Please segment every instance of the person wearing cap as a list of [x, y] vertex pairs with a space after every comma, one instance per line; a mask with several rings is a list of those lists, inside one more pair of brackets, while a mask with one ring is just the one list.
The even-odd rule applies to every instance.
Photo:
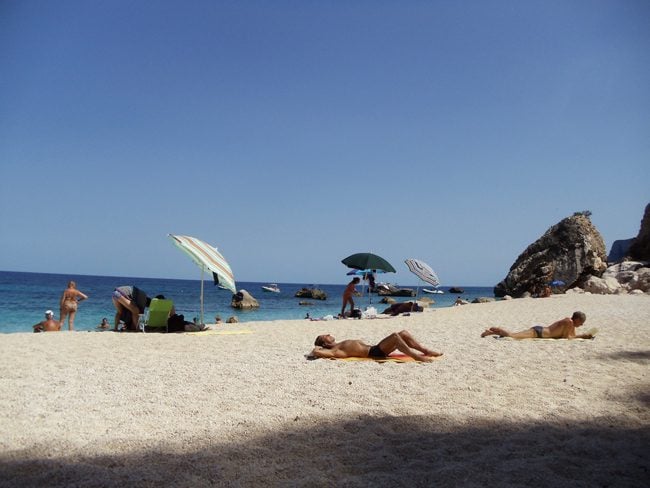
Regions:
[[52, 310], [47, 310], [45, 313], [45, 320], [44, 320], [33, 326], [34, 332], [42, 332], [61, 331], [61, 322], [54, 320], [54, 314]]

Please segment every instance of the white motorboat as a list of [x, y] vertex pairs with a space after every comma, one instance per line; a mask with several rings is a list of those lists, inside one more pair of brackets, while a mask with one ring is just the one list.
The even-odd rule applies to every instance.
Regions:
[[280, 293], [281, 291], [277, 284], [273, 283], [272, 283], [265, 285], [261, 286], [262, 290], [266, 292]]
[[443, 294], [444, 292], [444, 291], [436, 289], [430, 289], [424, 288], [421, 290], [425, 293], [434, 294]]

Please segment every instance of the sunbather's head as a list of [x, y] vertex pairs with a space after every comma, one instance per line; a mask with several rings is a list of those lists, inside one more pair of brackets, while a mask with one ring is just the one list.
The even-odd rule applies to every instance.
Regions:
[[329, 334], [324, 334], [326, 335], [318, 335], [314, 343], [315, 346], [327, 348], [331, 348], [332, 346], [335, 342], [335, 340], [333, 336]]
[[572, 317], [571, 317], [575, 327], [576, 327], [580, 326], [584, 324], [586, 320], [586, 316], [583, 312], [577, 311], [573, 313]]

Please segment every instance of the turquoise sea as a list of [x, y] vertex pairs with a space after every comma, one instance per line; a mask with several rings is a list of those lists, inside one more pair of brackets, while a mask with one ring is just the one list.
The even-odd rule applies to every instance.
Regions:
[[[104, 316], [113, 324], [115, 311], [110, 297], [115, 287], [125, 285], [134, 285], [145, 291], [151, 297], [162, 294], [174, 301], [178, 313], [183, 314], [188, 321], [200, 315], [200, 280], [190, 280], [126, 277], [8, 272], [0, 271], [0, 333], [32, 332], [32, 326], [44, 319], [44, 311], [51, 308], [55, 313], [55, 319], [59, 318], [59, 302], [61, 294], [70, 280], [74, 280], [79, 290], [90, 298], [80, 303], [75, 322], [75, 330], [87, 331], [94, 330]], [[282, 293], [270, 293], [262, 291], [261, 286], [266, 283], [252, 282], [237, 282], [237, 288], [246, 290], [260, 302], [260, 309], [241, 311], [230, 307], [232, 292], [215, 287], [210, 279], [204, 282], [204, 318], [206, 323], [213, 323], [217, 314], [225, 321], [229, 316], [236, 316], [240, 322], [292, 319], [303, 319], [307, 313], [316, 318], [330, 314], [335, 315], [340, 311], [341, 299], [345, 284], [329, 285], [314, 283], [278, 283]], [[329, 295], [326, 301], [308, 300], [312, 305], [299, 305], [300, 299], [295, 297], [295, 293], [302, 288], [315, 286], [323, 290]], [[477, 297], [492, 297], [492, 287], [476, 287], [457, 285], [464, 289], [463, 298], [470, 301]], [[435, 300], [434, 307], [447, 307], [452, 305], [458, 295], [448, 293], [448, 287], [443, 287], [444, 295], [425, 295]], [[379, 296], [367, 295], [355, 298], [356, 305], [362, 309], [369, 305], [374, 305], [380, 313], [387, 305], [379, 303]], [[409, 298], [395, 297], [399, 301], [407, 301]], [[417, 285], [401, 285], [416, 289]], [[424, 296], [421, 285], [419, 297]]]

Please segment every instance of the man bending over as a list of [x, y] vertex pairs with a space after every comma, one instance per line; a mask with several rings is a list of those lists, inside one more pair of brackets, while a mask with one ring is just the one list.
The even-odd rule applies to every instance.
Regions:
[[394, 351], [397, 350], [418, 361], [431, 362], [433, 357], [441, 356], [442, 354], [426, 348], [416, 341], [408, 331], [405, 330], [393, 333], [381, 340], [378, 344], [373, 346], [366, 344], [360, 340], [355, 339], [342, 341], [337, 343], [332, 335], [327, 334], [318, 336], [315, 341], [315, 347], [311, 353], [311, 357], [320, 358], [349, 358], [354, 357], [380, 359], [385, 358]]
[[484, 331], [480, 336], [483, 337], [490, 335], [496, 335], [502, 337], [510, 337], [516, 339], [539, 338], [576, 339], [574, 338], [592, 339], [594, 335], [588, 334], [576, 335], [575, 328], [582, 326], [586, 320], [586, 316], [583, 312], [575, 311], [571, 318], [564, 318], [553, 323], [545, 327], [538, 325], [522, 331], [513, 333], [501, 328], [495, 327], [490, 328]]

